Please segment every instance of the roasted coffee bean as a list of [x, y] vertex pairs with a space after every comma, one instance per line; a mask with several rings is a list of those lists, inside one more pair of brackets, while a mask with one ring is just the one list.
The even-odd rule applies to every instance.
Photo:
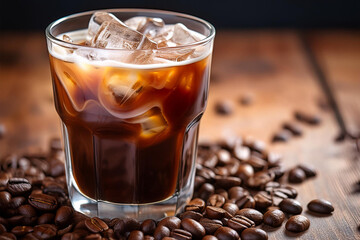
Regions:
[[72, 208], [68, 206], [61, 206], [57, 211], [55, 217], [55, 225], [62, 227], [63, 227], [71, 222], [73, 213], [74, 212], [73, 208]]
[[52, 196], [45, 194], [31, 194], [28, 199], [28, 202], [34, 207], [39, 210], [46, 211], [51, 211], [56, 209], [58, 204], [56, 198]]
[[222, 100], [215, 103], [215, 110], [217, 114], [222, 115], [229, 115], [233, 113], [234, 109], [233, 103], [228, 100]]
[[301, 136], [303, 132], [303, 131], [300, 125], [297, 124], [293, 122], [287, 122], [283, 124], [283, 128], [288, 130], [295, 136]]
[[194, 185], [194, 190], [196, 190], [202, 186], [206, 181], [205, 178], [204, 178], [200, 176], [196, 176], [195, 178]]
[[215, 153], [211, 153], [206, 156], [203, 156], [203, 166], [207, 167], [208, 168], [213, 168], [217, 165], [218, 161], [218, 158], [216, 154]]
[[50, 213], [46, 213], [42, 214], [38, 219], [37, 222], [39, 225], [44, 224], [50, 223], [54, 221], [55, 215], [56, 214]]
[[24, 178], [10, 178], [7, 184], [7, 190], [14, 196], [23, 195], [27, 194], [31, 191], [31, 187], [32, 187], [28, 180]]
[[25, 203], [26, 201], [25, 197], [21, 196], [16, 197], [12, 198], [10, 202], [9, 203], [9, 207], [15, 209], [19, 207]]
[[294, 114], [296, 119], [302, 122], [312, 125], [317, 125], [321, 123], [321, 119], [318, 115], [306, 113], [301, 111], [296, 111]]
[[237, 175], [242, 181], [246, 181], [251, 177], [254, 175], [254, 169], [251, 165], [246, 163], [241, 163], [243, 164], [240, 164], [236, 173], [236, 177]]
[[226, 203], [221, 207], [225, 210], [231, 215], [234, 216], [239, 209], [237, 205], [233, 203]]
[[158, 224], [158, 226], [166, 226], [171, 232], [174, 229], [180, 228], [182, 220], [181, 221], [178, 217], [172, 216], [168, 217], [167, 217], [161, 220]]
[[[120, 219], [118, 218], [113, 218], [113, 220], [112, 218], [108, 224], [109, 228], [113, 228], [118, 221], [120, 221]], [[143, 221], [145, 222], [148, 220]]]
[[295, 232], [301, 232], [305, 231], [310, 227], [310, 223], [309, 219], [304, 216], [300, 215], [295, 215], [291, 217], [290, 217], [285, 226], [288, 231]]
[[131, 231], [129, 236], [128, 239], [129, 240], [143, 240], [144, 238], [144, 234], [143, 232], [138, 230], [133, 230], [135, 231]]
[[229, 163], [230, 163], [231, 158], [231, 154], [229, 153], [230, 152], [224, 149], [221, 149], [216, 152], [216, 155], [218, 159], [218, 164], [221, 165], [225, 165]]
[[125, 226], [125, 232], [130, 232], [134, 230], [140, 230], [140, 228], [141, 224], [135, 219], [131, 218], [126, 218], [124, 219], [123, 219]]
[[214, 220], [206, 218], [201, 218], [199, 222], [204, 228], [207, 234], [213, 234], [218, 228], [222, 227], [222, 222], [217, 220]]
[[280, 130], [273, 135], [272, 142], [288, 142], [291, 138], [292, 134], [289, 130], [285, 129], [282, 129]]
[[15, 240], [17, 239], [15, 235], [12, 233], [6, 232], [1, 234], [0, 235], [0, 240]]
[[152, 235], [154, 233], [156, 226], [156, 222], [152, 219], [147, 219], [142, 222], [140, 226], [140, 230], [146, 235]]
[[220, 227], [214, 234], [215, 237], [220, 240], [238, 240], [239, 238], [239, 237], [238, 233], [234, 230], [228, 227]]
[[279, 206], [282, 211], [287, 213], [296, 215], [301, 213], [302, 211], [302, 207], [300, 203], [296, 200], [288, 198], [289, 199], [285, 199], [280, 202]]
[[205, 210], [206, 212], [206, 216], [211, 219], [220, 219], [224, 217], [228, 214], [226, 210], [223, 209], [218, 207], [208, 206], [207, 206]]
[[174, 238], [178, 240], [191, 240], [192, 238], [192, 234], [188, 231], [181, 229], [175, 229], [170, 233], [170, 237]]
[[65, 174], [65, 167], [63, 162], [59, 160], [55, 159], [51, 159], [49, 162], [49, 167], [47, 172], [48, 174], [49, 175], [53, 177], [57, 177]]
[[207, 202], [208, 207], [209, 206], [222, 207], [224, 205], [225, 201], [225, 200], [224, 196], [218, 194], [214, 194], [210, 196]]
[[43, 193], [52, 195], [66, 197], [66, 191], [62, 185], [54, 181], [44, 181], [44, 184]]
[[231, 187], [238, 186], [241, 184], [241, 179], [237, 177], [233, 177], [229, 176], [225, 177], [221, 176], [216, 176], [215, 179], [215, 185], [217, 188], [230, 189]]
[[250, 208], [245, 208], [236, 212], [236, 215], [244, 216], [250, 219], [251, 220], [257, 225], [261, 224], [263, 220], [263, 214], [260, 212], [254, 209]]
[[229, 199], [236, 199], [236, 200], [248, 195], [249, 195], [249, 192], [243, 188], [239, 186], [235, 186], [235, 187], [230, 188], [228, 192]]
[[13, 216], [9, 218], [7, 218], [7, 221], [8, 225], [13, 226], [23, 225], [24, 220], [24, 216], [20, 215], [15, 215], [17, 216]]
[[247, 161], [249, 160], [251, 155], [251, 151], [250, 148], [249, 148], [245, 146], [238, 145], [236, 146], [235, 147], [233, 151], [234, 156], [241, 161]]
[[277, 227], [281, 226], [285, 218], [285, 215], [281, 210], [277, 209], [273, 209], [271, 210], [267, 210], [269, 211], [265, 212], [263, 218], [263, 222], [267, 225], [268, 225], [272, 227]]
[[255, 228], [247, 228], [249, 229], [245, 229], [241, 234], [241, 240], [266, 240], [268, 239], [268, 235], [267, 234], [264, 230]]
[[198, 191], [199, 197], [204, 200], [207, 200], [213, 193], [214, 195], [215, 189], [213, 185], [208, 183], [204, 183], [200, 188]]
[[199, 212], [201, 213], [205, 208], [205, 201], [199, 198], [195, 198], [191, 200], [185, 207], [185, 211], [192, 211]]
[[228, 199], [228, 192], [224, 189], [219, 188], [215, 190], [215, 193], [221, 195], [226, 199]]
[[303, 164], [299, 164], [297, 167], [303, 170], [307, 178], [311, 177], [315, 177], [317, 174], [317, 173], [314, 167], [311, 166], [307, 164], [301, 163]]
[[265, 185], [269, 182], [273, 181], [275, 178], [275, 174], [269, 171], [261, 171], [256, 173], [251, 177], [247, 180], [246, 185], [251, 188], [258, 189], [264, 189]]
[[206, 181], [211, 181], [215, 178], [215, 174], [211, 169], [207, 168], [203, 168], [199, 170], [197, 170], [196, 175], [203, 177]]
[[237, 205], [239, 209], [246, 208], [255, 208], [255, 201], [253, 197], [249, 195], [246, 195], [240, 198], [236, 201], [236, 205]]
[[334, 210], [334, 208], [330, 202], [326, 200], [322, 199], [314, 199], [308, 203], [307, 207], [310, 211], [323, 214], [329, 214], [333, 212]]
[[237, 216], [232, 218], [227, 221], [227, 225], [238, 232], [240, 232], [247, 228], [253, 227], [255, 226], [255, 222], [248, 218], [244, 216], [237, 215]]
[[55, 226], [51, 224], [41, 224], [43, 225], [38, 225], [33, 228], [33, 232], [36, 237], [40, 239], [51, 239], [55, 238], [56, 234], [57, 234], [57, 230]]
[[180, 215], [180, 219], [189, 218], [193, 219], [197, 221], [199, 221], [203, 216], [202, 214], [197, 212], [191, 211], [187, 211], [181, 214]]
[[266, 161], [263, 159], [254, 155], [251, 155], [250, 159], [246, 162], [248, 164], [252, 166], [255, 171], [260, 171], [264, 169], [267, 165], [267, 161]]
[[230, 172], [228, 168], [224, 166], [216, 166], [218, 167], [214, 168], [214, 173], [219, 176], [224, 177], [229, 176], [230, 174]]
[[267, 192], [263, 191], [261, 191], [256, 194], [255, 194], [253, 198], [254, 198], [255, 202], [255, 208], [258, 209], [265, 209], [273, 204], [273, 200], [271, 196]]
[[305, 172], [300, 168], [294, 168], [290, 170], [288, 174], [288, 181], [291, 183], [300, 183], [304, 181], [306, 177]]
[[0, 223], [0, 234], [3, 233], [7, 231], [5, 226], [4, 225]]
[[205, 228], [198, 222], [192, 219], [186, 218], [181, 221], [181, 227], [185, 230], [191, 233], [194, 238], [202, 238], [206, 233]]
[[117, 238], [121, 238], [123, 233], [125, 233], [125, 223], [122, 219], [118, 221], [117, 221], [114, 226], [113, 228], [114, 230], [115, 235]]
[[203, 237], [202, 240], [218, 240], [218, 238], [212, 235], [207, 235]]
[[89, 231], [93, 232], [94, 233], [102, 232], [108, 229], [108, 225], [103, 221], [100, 218], [94, 217], [85, 220], [85, 225]]
[[268, 152], [266, 155], [266, 160], [268, 163], [269, 168], [275, 167], [280, 165], [282, 156], [280, 154], [272, 152]]
[[9, 192], [5, 191], [1, 191], [0, 194], [0, 208], [4, 208], [8, 207], [9, 204], [11, 200], [11, 194]]
[[169, 237], [170, 235], [170, 231], [167, 227], [163, 226], [159, 226], [155, 229], [154, 234], [154, 236], [155, 240], [161, 240], [165, 237]]
[[69, 224], [71, 225], [67, 225], [63, 228], [58, 230], [57, 233], [58, 236], [62, 236], [67, 233], [71, 231], [73, 227], [73, 224]]
[[37, 215], [36, 212], [35, 208], [30, 205], [26, 204], [27, 205], [23, 205], [18, 208], [18, 213], [23, 216], [26, 217], [35, 217]]
[[20, 237], [26, 235], [28, 233], [33, 232], [33, 227], [29, 226], [18, 226], [14, 227], [11, 231], [12, 233], [18, 237]]

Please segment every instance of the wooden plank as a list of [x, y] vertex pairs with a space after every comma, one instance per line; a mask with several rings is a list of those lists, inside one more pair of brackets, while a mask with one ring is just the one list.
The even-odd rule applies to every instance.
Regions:
[[[306, 211], [302, 213], [311, 220], [310, 230], [302, 234], [290, 234], [282, 228], [269, 233], [271, 239], [285, 239], [291, 237], [306, 239], [349, 239], [360, 238], [357, 229], [360, 215], [359, 202], [359, 196], [353, 193], [353, 182], [359, 180], [360, 172], [359, 161], [354, 161], [356, 154], [354, 147], [351, 143], [337, 144], [332, 141], [338, 133], [338, 126], [331, 112], [323, 112], [318, 108], [317, 99], [324, 99], [324, 95], [307, 61], [297, 34], [293, 32], [274, 32], [253, 31], [249, 32], [221, 32], [217, 35], [214, 55], [213, 74], [216, 81], [212, 82], [208, 109], [203, 118], [200, 134], [202, 140], [220, 138], [229, 134], [246, 135], [251, 135], [268, 143], [270, 148], [284, 154], [284, 163], [287, 167], [291, 167], [298, 163], [303, 162], [314, 165], [319, 171], [319, 176], [300, 185], [294, 185], [299, 191], [299, 200], [303, 205], [305, 210], [308, 202], [315, 198], [324, 198], [330, 200], [337, 208], [332, 216], [319, 218]], [[323, 121], [319, 127], [304, 126], [304, 136], [293, 140], [286, 144], [271, 144], [270, 140], [273, 133], [279, 129], [284, 121], [293, 119], [293, 113], [295, 109], [300, 109], [321, 114]], [[217, 100], [226, 98], [235, 104], [235, 113], [230, 116], [216, 116], [214, 109], [214, 105]], [[239, 97], [246, 92], [255, 96], [253, 105], [245, 107], [237, 103]]]
[[[355, 239], [360, 237], [356, 227], [360, 221], [359, 195], [353, 193], [353, 184], [360, 176], [359, 161], [354, 161], [356, 154], [354, 147], [350, 142], [335, 145], [333, 138], [338, 134], [338, 127], [331, 112], [322, 112], [317, 105], [317, 99], [325, 98], [305, 58], [297, 33], [289, 31], [248, 31], [244, 32], [228, 31], [219, 31], [216, 37], [213, 60], [213, 75], [207, 110], [201, 122], [200, 140], [217, 139], [233, 134], [240, 135], [251, 135], [266, 142], [270, 148], [283, 154], [285, 167], [291, 167], [300, 162], [312, 163], [319, 170], [319, 176], [300, 185], [295, 185], [299, 192], [298, 199], [304, 206], [311, 200], [318, 197], [327, 199], [334, 203], [336, 209], [333, 215], [320, 218], [304, 212], [311, 221], [311, 227], [306, 233], [294, 235], [287, 233], [282, 227], [274, 231], [269, 231], [270, 239], [286, 239], [290, 237], [305, 239]], [[51, 84], [44, 36], [36, 34], [15, 36], [5, 35], [0, 36], [0, 54], [14, 57], [14, 64], [6, 65], [1, 60], [0, 73], [0, 122], [4, 122], [8, 129], [7, 137], [0, 141], [0, 156], [13, 151], [23, 151], [36, 148], [46, 149], [49, 138], [60, 135], [59, 121], [53, 105]], [[291, 140], [288, 144], [271, 144], [270, 139], [284, 121], [293, 120], [293, 111], [297, 109], [319, 113], [323, 120], [321, 125], [316, 127], [303, 125], [305, 136]], [[214, 105], [219, 99], [227, 99], [235, 105], [235, 112], [230, 116], [219, 116], [215, 114]], [[254, 101], [250, 106], [244, 106], [238, 103], [238, 99], [245, 94], [253, 95]], [[323, 51], [329, 57], [332, 48]], [[348, 63], [358, 66], [350, 60], [356, 57], [348, 57]], [[353, 94], [347, 101], [355, 101]], [[348, 42], [355, 41], [350, 36]], [[344, 90], [343, 95], [349, 90]]]
[[308, 34], [307, 37], [318, 61], [330, 83], [332, 89], [340, 107], [340, 109], [349, 132], [353, 135], [360, 135], [360, 31], [321, 31]]

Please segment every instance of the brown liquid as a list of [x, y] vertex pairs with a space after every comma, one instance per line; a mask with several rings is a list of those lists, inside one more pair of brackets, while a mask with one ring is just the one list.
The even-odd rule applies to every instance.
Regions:
[[[71, 63], [50, 56], [56, 108], [67, 130], [72, 166], [72, 173], [78, 187], [82, 193], [93, 199], [119, 203], [130, 203], [134, 204], [149, 203], [163, 200], [173, 195], [178, 187], [177, 182], [180, 172], [180, 165], [182, 157], [184, 138], [187, 127], [204, 111], [206, 103], [210, 62], [209, 57], [194, 63], [183, 65], [153, 69], [132, 69], [117, 67], [97, 67], [89, 65]], [[153, 106], [141, 117], [134, 117], [134, 111], [149, 104]], [[125, 81], [128, 86], [130, 82], [135, 81], [131, 90], [116, 87], [123, 85]], [[152, 123], [143, 122], [144, 118], [150, 118]], [[115, 89], [118, 94], [113, 94], [109, 89]]]

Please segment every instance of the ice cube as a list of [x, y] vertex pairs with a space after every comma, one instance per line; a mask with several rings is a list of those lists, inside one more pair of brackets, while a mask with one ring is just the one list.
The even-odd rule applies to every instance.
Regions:
[[90, 45], [90, 42], [92, 38], [96, 35], [101, 25], [106, 21], [117, 20], [117, 19], [113, 14], [105, 12], [95, 12], [92, 16], [89, 22], [88, 29], [87, 40], [87, 44]]
[[128, 119], [124, 121], [135, 124], [140, 124], [141, 126], [141, 131], [140, 136], [144, 138], [147, 138], [155, 136], [162, 132], [167, 128], [168, 124], [159, 107], [153, 107], [144, 113], [134, 118]]
[[174, 25], [173, 31], [173, 35], [171, 39], [171, 41], [172, 41], [179, 45], [184, 45], [196, 42], [200, 40], [197, 36], [184, 25], [180, 23], [178, 23]]
[[168, 50], [160, 51], [162, 50], [157, 51], [155, 56], [159, 58], [168, 59], [166, 60], [174, 61], [178, 62], [183, 61], [187, 59], [194, 53], [195, 49], [175, 49], [171, 50], [167, 49]]
[[127, 26], [151, 38], [156, 36], [158, 32], [160, 32], [165, 25], [164, 21], [160, 18], [156, 18], [144, 17], [138, 16], [140, 17], [134, 17], [129, 19], [124, 22]]

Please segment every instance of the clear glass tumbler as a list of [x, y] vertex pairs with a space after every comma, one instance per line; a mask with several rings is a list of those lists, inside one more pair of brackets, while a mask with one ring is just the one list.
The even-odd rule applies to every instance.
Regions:
[[[111, 9], [105, 11], [111, 13], [123, 21], [132, 17], [141, 16], [163, 19], [166, 24], [181, 23], [203, 37], [199, 40], [182, 46], [135, 50], [91, 47], [84, 44], [89, 21], [94, 12], [86, 12], [62, 18], [49, 25], [46, 31], [56, 110], [62, 120], [63, 138], [66, 157], [66, 175], [70, 200], [75, 209], [87, 215], [107, 218], [120, 217], [131, 217], [140, 220], [151, 218], [157, 219], [178, 213], [192, 197], [195, 171], [195, 163], [199, 122], [206, 106], [208, 92], [211, 57], [215, 30], [210, 23], [192, 16], [168, 11], [133, 9]], [[156, 56], [165, 57], [167, 61], [158, 61]]]

